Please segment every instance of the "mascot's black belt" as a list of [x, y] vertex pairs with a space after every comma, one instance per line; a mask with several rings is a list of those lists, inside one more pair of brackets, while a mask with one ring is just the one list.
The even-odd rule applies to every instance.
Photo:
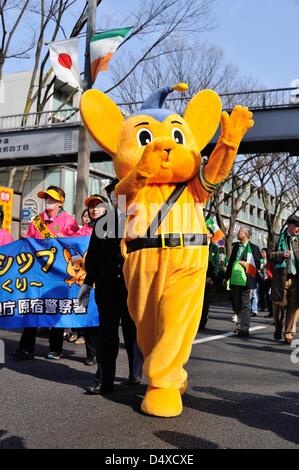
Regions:
[[166, 247], [171, 248], [189, 246], [203, 246], [207, 245], [207, 234], [184, 234], [174, 233], [172, 234], [165, 234], [159, 235], [154, 238], [139, 238], [127, 241], [127, 253], [135, 251], [146, 248], [153, 248], [160, 247], [164, 248]]

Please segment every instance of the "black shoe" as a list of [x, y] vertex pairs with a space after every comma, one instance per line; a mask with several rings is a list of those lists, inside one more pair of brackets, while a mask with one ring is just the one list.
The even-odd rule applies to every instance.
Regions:
[[279, 327], [275, 329], [274, 335], [274, 339], [277, 340], [281, 340], [282, 338], [282, 326], [280, 329]]
[[249, 332], [248, 331], [240, 330], [237, 332], [237, 335], [240, 337], [247, 337], [249, 336]]
[[294, 338], [292, 337], [285, 337], [284, 340], [285, 344], [290, 345], [291, 345]]
[[56, 352], [52, 352], [50, 351], [45, 357], [45, 359], [52, 360], [57, 360], [61, 359], [61, 353]]
[[112, 385], [104, 385], [102, 384], [100, 388], [100, 394], [103, 395], [109, 394], [113, 393], [114, 389], [114, 386]]
[[94, 384], [86, 388], [85, 389], [88, 394], [93, 395], [100, 395], [101, 393], [101, 384], [98, 382], [94, 382]]
[[33, 360], [34, 358], [34, 354], [23, 349], [20, 349], [12, 353], [11, 354], [12, 357], [17, 360]]
[[84, 365], [89, 366], [93, 366], [97, 364], [97, 361], [95, 357], [91, 358], [87, 358], [85, 362], [84, 361]]
[[129, 377], [128, 382], [127, 380], [127, 385], [139, 385], [141, 381], [141, 380], [142, 379]]

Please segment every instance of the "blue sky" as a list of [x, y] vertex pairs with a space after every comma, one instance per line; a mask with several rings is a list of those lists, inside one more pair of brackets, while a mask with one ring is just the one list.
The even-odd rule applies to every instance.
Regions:
[[[299, 40], [299, 1], [297, 6], [295, 0], [218, 0], [218, 5], [214, 12], [217, 19], [217, 27], [211, 31], [201, 35], [202, 40], [221, 47], [224, 51], [226, 60], [239, 68], [240, 75], [254, 78], [266, 88], [286, 87], [290, 86], [291, 80], [299, 77], [299, 60], [298, 56]], [[144, 0], [103, 0], [97, 14], [97, 24], [99, 28], [127, 26], [127, 12], [132, 9], [138, 4], [143, 5]], [[10, 72], [31, 69], [31, 61], [10, 61], [5, 68], [6, 72]], [[109, 80], [109, 70], [103, 80]]]
[[266, 86], [266, 88], [285, 87], [289, 86], [292, 79], [299, 78], [299, 3], [297, 7], [295, 0], [219, 0], [217, 12], [219, 27], [205, 36], [207, 40], [219, 45], [224, 49], [227, 60], [238, 66], [240, 73], [246, 76], [250, 75]]

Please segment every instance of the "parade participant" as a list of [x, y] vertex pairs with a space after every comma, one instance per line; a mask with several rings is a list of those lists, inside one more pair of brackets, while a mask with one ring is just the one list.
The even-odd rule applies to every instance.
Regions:
[[0, 246], [2, 246], [10, 243], [14, 241], [12, 235], [6, 230], [1, 228], [0, 231]]
[[256, 288], [258, 271], [260, 268], [260, 252], [258, 246], [252, 243], [250, 240], [252, 233], [251, 227], [241, 226], [237, 235], [239, 242], [234, 243], [232, 251], [225, 274], [225, 281], [230, 281], [230, 287], [234, 312], [238, 315], [237, 320], [235, 333], [241, 337], [247, 337], [249, 334], [251, 315], [251, 304], [250, 291]]
[[[74, 235], [78, 231], [79, 227], [75, 219], [63, 209], [63, 205], [65, 198], [64, 190], [56, 186], [49, 186], [46, 191], [41, 191], [36, 194], [39, 198], [45, 200], [45, 210], [33, 219], [28, 228], [26, 236], [38, 239], [56, 237], [65, 237]], [[16, 352], [12, 354], [14, 358], [19, 360], [28, 359], [34, 359], [35, 344], [37, 331], [37, 327], [29, 327], [24, 329], [19, 344], [19, 348]], [[46, 357], [48, 359], [60, 359], [63, 345], [63, 328], [51, 328], [49, 332], [49, 352]]]
[[[129, 365], [129, 384], [139, 384], [141, 377], [141, 367], [136, 366], [134, 351], [134, 347], [136, 340], [136, 328], [129, 314], [127, 306], [127, 292], [124, 281], [122, 271], [123, 262], [120, 251], [120, 238], [117, 209], [111, 209], [107, 204], [107, 210], [114, 221], [114, 231], [110, 233], [105, 226], [105, 234], [97, 226], [102, 220], [98, 220], [95, 229], [92, 234], [86, 258], [86, 277], [79, 294], [79, 302], [86, 306], [92, 286], [95, 285], [95, 297], [99, 312], [100, 325], [98, 331], [98, 340], [96, 350], [98, 369], [93, 384], [85, 389], [90, 394], [106, 394], [113, 393], [116, 368], [116, 361], [119, 350], [119, 324], [121, 323]], [[111, 201], [116, 201], [113, 197], [114, 186], [118, 180], [114, 181], [105, 189]]]
[[108, 202], [106, 198], [102, 196], [97, 194], [93, 194], [87, 198], [84, 202], [87, 212], [89, 220], [87, 224], [86, 222], [76, 233], [75, 236], [91, 236], [93, 230], [97, 220], [104, 214], [106, 213], [106, 208], [104, 204]]
[[212, 287], [217, 277], [219, 269], [219, 250], [217, 244], [213, 242], [214, 232], [208, 224], [206, 220], [207, 228], [207, 236], [209, 244], [209, 255], [207, 272], [206, 277], [206, 281], [202, 311], [201, 319], [200, 320], [199, 330], [205, 329], [208, 320], [208, 316], [210, 303], [210, 299]]
[[[143, 371], [148, 380], [148, 388], [141, 407], [145, 413], [163, 417], [178, 416], [182, 411], [181, 395], [187, 388], [187, 373], [184, 368], [190, 354], [193, 340], [197, 332], [202, 306], [208, 257], [206, 229], [202, 207], [215, 189], [230, 172], [241, 140], [249, 128], [253, 126], [252, 115], [247, 108], [235, 107], [230, 117], [227, 113], [221, 113], [221, 100], [213, 90], [204, 90], [190, 100], [183, 117], [168, 110], [161, 108], [168, 94], [174, 90], [183, 92], [188, 88], [185, 83], [173, 86], [159, 89], [144, 102], [140, 111], [125, 119], [120, 109], [107, 95], [96, 90], [89, 90], [82, 95], [80, 106], [82, 119], [93, 137], [101, 147], [113, 157], [115, 170], [120, 181], [116, 187], [116, 195], [126, 199], [127, 229], [123, 244], [124, 272], [128, 293], [128, 304], [130, 313], [136, 324], [138, 343], [144, 357]], [[206, 166], [202, 169], [200, 151], [206, 146], [218, 128], [221, 118], [222, 125], [220, 138]], [[181, 215], [185, 208], [189, 214], [182, 219]]]
[[[76, 236], [91, 236], [97, 220], [106, 213], [105, 203], [107, 203], [107, 199], [102, 196], [97, 194], [93, 194], [87, 198], [84, 202], [84, 204], [87, 208], [88, 218], [89, 216], [89, 222], [82, 227], [76, 234]], [[87, 366], [91, 366], [97, 364], [96, 357], [96, 350], [98, 339], [99, 332], [98, 331], [99, 327], [89, 327], [82, 330], [78, 330], [76, 339], [74, 344], [83, 344], [83, 335], [85, 336], [85, 340], [86, 352], [87, 356], [84, 364]]]
[[286, 228], [282, 230], [279, 236], [275, 236], [269, 250], [270, 259], [274, 264], [271, 296], [273, 303], [273, 312], [275, 324], [275, 328], [274, 339], [280, 340], [282, 337], [284, 307], [286, 307], [286, 314], [284, 338], [286, 344], [291, 344], [296, 334], [296, 325], [299, 314], [299, 216], [293, 215], [288, 218], [286, 222]]
[[45, 200], [45, 211], [35, 217], [28, 227], [27, 237], [38, 238], [36, 239], [45, 238], [43, 232], [40, 228], [40, 222], [46, 225], [47, 229], [51, 232], [53, 237], [63, 237], [72, 236], [80, 229], [75, 219], [63, 209], [63, 205], [65, 198], [65, 194], [63, 190], [56, 186], [49, 186], [46, 191], [41, 191], [36, 195], [41, 199]]
[[[64, 332], [64, 339], [65, 339], [70, 342], [74, 342], [74, 344], [78, 345], [85, 344], [85, 340], [83, 335], [80, 333], [84, 330], [70, 329], [65, 329]], [[88, 213], [88, 208], [84, 209], [81, 215], [81, 223], [80, 228], [79, 230], [84, 226], [88, 224], [91, 220]], [[77, 232], [76, 233], [77, 236], [79, 231]]]
[[82, 227], [90, 222], [90, 218], [88, 214], [88, 210], [87, 208], [83, 210], [81, 217], [81, 227]]
[[264, 247], [261, 250], [261, 268], [259, 274], [260, 276], [259, 281], [258, 294], [260, 307], [261, 311], [264, 311], [266, 305], [268, 308], [268, 313], [267, 317], [269, 318], [273, 317], [273, 313], [271, 297], [272, 272], [273, 266], [269, 259], [268, 249]]

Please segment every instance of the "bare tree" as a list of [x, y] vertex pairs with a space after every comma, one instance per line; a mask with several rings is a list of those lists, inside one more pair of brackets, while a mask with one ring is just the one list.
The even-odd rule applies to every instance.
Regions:
[[14, 47], [15, 42], [13, 40], [17, 31], [24, 27], [27, 33], [29, 28], [25, 26], [25, 22], [20, 21], [25, 18], [28, 13], [30, 5], [33, 5], [33, 2], [29, 0], [16, 1], [8, 0], [0, 0], [0, 80], [2, 79], [3, 71], [3, 67], [6, 60], [13, 58], [29, 59], [30, 55], [28, 54], [33, 48], [35, 43], [34, 39], [34, 35], [32, 32], [32, 39], [16, 47]]
[[[212, 7], [216, 4], [215, 0], [163, 0], [159, 2], [149, 0], [145, 5], [140, 3], [139, 10], [131, 14], [127, 21], [134, 25], [134, 29], [127, 41], [136, 39], [143, 42], [146, 38], [149, 45], [135, 60], [130, 69], [125, 72], [111, 88], [111, 90], [121, 85], [130, 75], [142, 61], [168, 38], [179, 36], [188, 32], [192, 32], [196, 35], [200, 32], [211, 27], [212, 23], [211, 14]], [[42, 50], [45, 34], [49, 29], [50, 24], [54, 23], [51, 40], [56, 40], [59, 30], [65, 32], [62, 26], [65, 13], [73, 4], [73, 0], [53, 0], [49, 2], [41, 0], [39, 33], [35, 57], [36, 58], [24, 112], [24, 120], [35, 102], [37, 111], [42, 111], [52, 95], [52, 90], [54, 78], [50, 79], [51, 69], [45, 71], [49, 56], [48, 51], [41, 60]], [[87, 1], [69, 37], [73, 37], [79, 34], [85, 26], [87, 17]], [[100, 4], [102, 0], [98, 0], [96, 4]], [[23, 177], [21, 185], [25, 182]], [[37, 81], [37, 91], [35, 85]]]
[[[299, 179], [298, 164], [298, 157], [291, 157], [287, 154], [262, 154], [264, 155], [239, 156], [227, 181], [213, 196], [207, 209], [207, 215], [214, 214], [222, 231], [226, 234], [225, 240], [227, 256], [230, 256], [236, 223], [239, 220], [243, 210], [247, 209], [252, 197], [258, 193], [261, 195], [264, 211], [264, 220], [266, 221], [268, 245], [271, 243], [274, 234], [279, 232], [281, 228], [281, 221], [284, 209], [288, 209], [294, 212], [298, 210], [299, 196], [299, 188], [298, 183]], [[223, 213], [223, 204], [228, 208], [227, 214]]]
[[[34, 102], [37, 101], [36, 107], [37, 111], [42, 111], [47, 101], [46, 97], [48, 97], [50, 89], [52, 88], [54, 81], [54, 77], [48, 84], [50, 76], [53, 74], [51, 67], [45, 72], [45, 67], [49, 57], [49, 51], [44, 49], [44, 45], [46, 34], [47, 38], [51, 37], [50, 41], [55, 41], [56, 38], [62, 27], [62, 21], [65, 14], [68, 10], [75, 2], [75, 0], [52, 0], [48, 2], [45, 0], [41, 0], [39, 8], [35, 13], [39, 19], [39, 33], [35, 53], [35, 60], [25, 106], [24, 110], [25, 120], [26, 116], [31, 109]], [[41, 56], [44, 51], [44, 57]], [[37, 83], [37, 91], [36, 88], [36, 81]]]
[[[50, 37], [50, 41], [55, 41], [60, 31], [65, 36], [66, 32], [63, 26], [63, 21], [66, 15], [74, 5], [78, 12], [78, 2], [75, 0], [41, 0], [38, 9], [32, 8], [32, 12], [38, 17], [39, 31], [35, 53], [35, 61], [28, 90], [24, 113], [23, 124], [25, 124], [28, 114], [35, 102], [37, 112], [43, 111], [46, 104], [53, 95], [53, 89], [55, 78], [51, 67], [45, 69], [48, 63], [49, 55], [48, 49], [44, 48], [45, 39]], [[87, 10], [88, 2], [86, 1], [70, 33], [70, 37], [77, 36], [86, 25], [87, 17]], [[25, 167], [18, 189], [21, 193], [30, 174], [30, 167]], [[97, 0], [98, 6], [102, 0]], [[68, 96], [66, 102], [72, 97]], [[37, 114], [37, 123], [39, 118]]]
[[[248, 172], [249, 160], [251, 157], [245, 156], [238, 158], [232, 169], [230, 176], [216, 192], [215, 192], [210, 201], [206, 211], [206, 216], [215, 215], [219, 226], [225, 235], [225, 241], [226, 255], [229, 257], [231, 253], [233, 240], [235, 233], [235, 226], [241, 212], [246, 210], [250, 200], [254, 194], [258, 189], [258, 187], [252, 184], [255, 176], [255, 170]], [[223, 204], [228, 208], [228, 214], [223, 213]]]
[[264, 165], [259, 165], [254, 162], [253, 163], [257, 169], [256, 178], [262, 197], [264, 206], [265, 220], [267, 225], [268, 235], [268, 244], [272, 243], [274, 235], [279, 233], [281, 229], [281, 221], [284, 209], [288, 209], [294, 212], [298, 210], [299, 200], [299, 188], [298, 184], [299, 180], [298, 161], [298, 157], [285, 154], [274, 154], [264, 157]]
[[[186, 98], [174, 98], [170, 97], [167, 101], [166, 106], [179, 113], [183, 112], [186, 106], [188, 97], [193, 95], [200, 90], [208, 87], [214, 89], [220, 93], [233, 88], [236, 82], [237, 69], [229, 64], [225, 62], [223, 51], [219, 48], [198, 43], [196, 45], [190, 41], [184, 41], [175, 40], [173, 41], [168, 41], [142, 62], [137, 70], [136, 68], [115, 92], [115, 98], [125, 103], [129, 103], [125, 109], [131, 112], [135, 111], [138, 106], [151, 91], [168, 84], [174, 84], [180, 82], [186, 82], [189, 87]], [[122, 76], [124, 67], [123, 63], [118, 62], [112, 69], [113, 78], [116, 82], [120, 76]]]
[[190, 32], [196, 40], [203, 31], [212, 29], [215, 23], [212, 14], [213, 8], [216, 4], [216, 0], [162, 0], [158, 2], [155, 0], [150, 0], [141, 4], [138, 10], [130, 14], [126, 21], [134, 25], [134, 31], [121, 46], [122, 48], [129, 40], [132, 44], [132, 40], [140, 41], [143, 45], [146, 39], [147, 47], [134, 47], [138, 54], [131, 52], [130, 61], [127, 61], [127, 67], [122, 69], [122, 73], [114, 76], [114, 84], [106, 92], [110, 92], [114, 90], [124, 83], [133, 72], [145, 61], [156, 55], [157, 50], [161, 55], [161, 48], [171, 39], [172, 41], [177, 40], [185, 41], [186, 35]]

